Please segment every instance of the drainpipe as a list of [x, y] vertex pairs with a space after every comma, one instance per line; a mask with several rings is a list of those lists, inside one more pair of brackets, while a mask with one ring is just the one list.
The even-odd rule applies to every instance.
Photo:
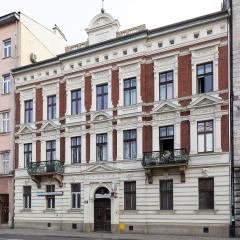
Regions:
[[230, 0], [230, 6], [228, 10], [228, 15], [229, 13], [228, 20], [228, 60], [229, 58], [228, 65], [228, 72], [229, 94], [229, 144], [230, 172], [230, 189], [231, 207], [230, 234], [231, 238], [236, 236], [235, 217], [235, 201], [234, 180], [234, 175], [235, 171], [234, 162], [234, 136], [233, 127], [234, 129], [233, 122], [233, 102], [234, 98], [233, 93], [233, 49], [232, 45], [233, 41], [232, 28], [232, 0]]

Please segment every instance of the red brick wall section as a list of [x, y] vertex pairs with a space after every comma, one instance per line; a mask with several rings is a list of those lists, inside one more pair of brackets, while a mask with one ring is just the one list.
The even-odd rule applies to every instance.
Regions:
[[16, 125], [19, 125], [20, 123], [20, 93], [16, 93], [15, 98], [15, 108], [16, 106], [15, 115], [15, 121]]
[[15, 145], [15, 168], [17, 169], [19, 165], [19, 145], [17, 142]]
[[119, 99], [119, 71], [117, 68], [116, 70], [112, 70], [112, 78], [111, 82], [112, 88], [112, 101], [113, 107], [115, 107], [116, 109]]
[[64, 163], [65, 161], [65, 137], [61, 137], [60, 140], [60, 161]]
[[229, 140], [228, 133], [229, 135], [228, 128], [229, 128], [228, 115], [223, 115], [221, 121], [221, 141], [222, 151], [226, 152], [229, 151]]
[[152, 126], [143, 126], [142, 141], [142, 146], [143, 152], [151, 152], [152, 150]]
[[219, 90], [223, 90], [228, 88], [228, 46], [222, 46], [220, 47], [219, 48], [219, 62], [218, 69], [219, 86]]
[[41, 162], [41, 142], [42, 141], [38, 140], [36, 142], [36, 162]]
[[113, 137], [112, 146], [113, 151], [112, 154], [113, 161], [116, 161], [117, 155], [117, 132], [114, 128], [113, 132], [113, 136], [111, 137]]
[[191, 54], [187, 54], [189, 55], [179, 56], [178, 59], [178, 97], [181, 97], [188, 96], [192, 95], [192, 73], [191, 58]]
[[86, 162], [89, 163], [90, 159], [90, 135], [88, 132], [86, 135]]
[[91, 108], [92, 102], [92, 96], [91, 81], [91, 76], [85, 76], [85, 108], [87, 112], [89, 112]]
[[190, 150], [190, 122], [188, 121], [182, 121], [181, 124], [181, 148], [183, 148], [187, 149], [188, 153]]
[[60, 82], [59, 89], [60, 87], [59, 91], [60, 89], [59, 94], [59, 118], [61, 118], [65, 117], [66, 109], [66, 82], [62, 82], [61, 84]]
[[150, 64], [141, 64], [141, 93], [142, 101], [145, 103], [150, 103], [154, 102], [154, 64], [152, 63], [148, 63]]
[[42, 119], [43, 111], [43, 103], [42, 92], [42, 88], [37, 88], [36, 91], [36, 122], [42, 121], [43, 117]]

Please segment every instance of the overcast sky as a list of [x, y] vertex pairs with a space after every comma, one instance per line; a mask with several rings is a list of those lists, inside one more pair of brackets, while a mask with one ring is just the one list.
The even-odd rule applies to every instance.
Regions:
[[[150, 29], [166, 25], [191, 18], [218, 11], [221, 9], [221, 4], [222, 0], [105, 0], [104, 4], [106, 12], [111, 14], [114, 18], [119, 20], [121, 26], [120, 30], [136, 26], [142, 24], [146, 24], [147, 28]], [[2, 0], [0, 7], [0, 15], [4, 15], [10, 12], [16, 11], [16, 12], [20, 11], [31, 17], [47, 27], [52, 28], [56, 23], [65, 35], [68, 41], [68, 45], [78, 43], [86, 40], [87, 36], [85, 31], [90, 21], [96, 14], [100, 13], [102, 2], [102, 0], [10, 0], [4, 1]]]

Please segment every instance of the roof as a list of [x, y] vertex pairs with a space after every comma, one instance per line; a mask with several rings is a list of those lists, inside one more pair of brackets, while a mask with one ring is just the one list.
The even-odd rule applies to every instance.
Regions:
[[6, 14], [8, 15], [0, 16], [0, 26], [1, 26], [17, 21], [15, 20], [19, 20], [19, 14], [15, 12], [11, 12], [13, 13]]
[[68, 52], [60, 54], [53, 58], [52, 58], [32, 64], [16, 68], [12, 70], [13, 75], [14, 74], [27, 71], [39, 67], [43, 67], [48, 64], [55, 64], [61, 60], [61, 59], [74, 57], [83, 55], [87, 54], [112, 47], [114, 47], [128, 43], [137, 40], [142, 39], [145, 37], [151, 38], [154, 37], [170, 33], [189, 28], [190, 27], [194, 27], [199, 25], [208, 23], [227, 18], [228, 16], [228, 11], [223, 10], [191, 19], [179, 22], [161, 27], [149, 30], [148, 29], [129, 35], [119, 37], [109, 40], [88, 46]]

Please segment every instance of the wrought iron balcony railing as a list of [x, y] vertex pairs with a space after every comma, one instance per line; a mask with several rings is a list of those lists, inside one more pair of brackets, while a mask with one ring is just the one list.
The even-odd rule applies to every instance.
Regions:
[[64, 171], [64, 167], [62, 162], [58, 160], [54, 160], [50, 161], [34, 162], [33, 162], [28, 165], [28, 173], [31, 175], [37, 175], [52, 174], [62, 174]]
[[157, 166], [176, 165], [182, 165], [180, 164], [187, 165], [188, 163], [188, 161], [189, 155], [186, 149], [175, 149], [173, 150], [159, 151], [147, 152], [143, 154], [142, 166], [147, 168]]

